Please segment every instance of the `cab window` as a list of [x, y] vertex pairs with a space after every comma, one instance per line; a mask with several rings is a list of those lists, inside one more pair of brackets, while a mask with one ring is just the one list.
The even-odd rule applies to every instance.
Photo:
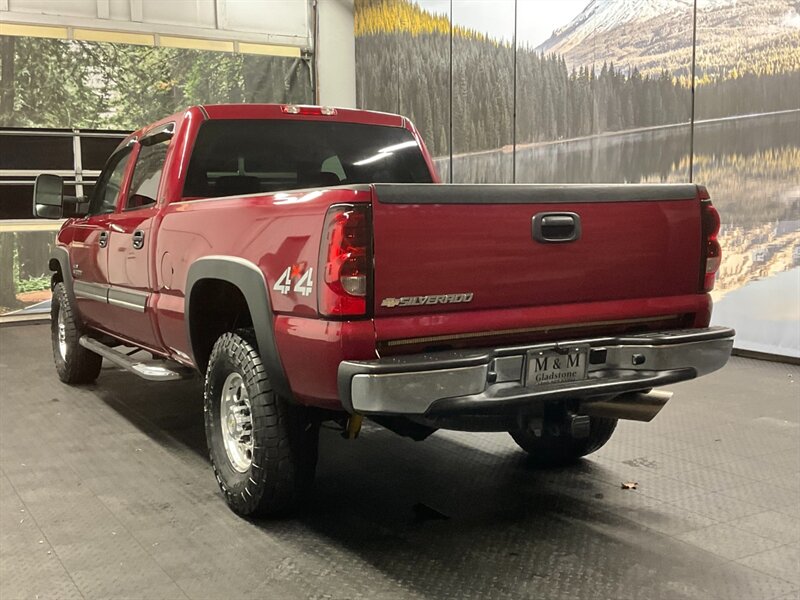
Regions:
[[353, 123], [279, 119], [275, 120], [212, 120], [201, 124], [191, 157], [183, 193], [183, 199], [212, 198], [310, 188], [385, 182], [398, 183], [432, 183], [432, 177], [421, 148], [410, 131], [404, 128]]
[[102, 172], [94, 188], [90, 202], [89, 215], [113, 213], [116, 207], [125, 172], [132, 150], [132, 146], [127, 146], [119, 151], [110, 158]]
[[142, 144], [135, 164], [125, 210], [133, 210], [153, 206], [158, 200], [158, 191], [170, 141], [167, 139], [159, 142], [147, 145]]

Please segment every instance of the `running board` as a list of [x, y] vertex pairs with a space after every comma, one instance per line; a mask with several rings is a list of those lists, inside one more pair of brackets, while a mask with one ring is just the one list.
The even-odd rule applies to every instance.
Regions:
[[194, 371], [177, 363], [165, 360], [144, 362], [114, 349], [84, 334], [79, 341], [80, 345], [110, 361], [110, 362], [147, 380], [154, 381], [175, 381], [192, 378]]

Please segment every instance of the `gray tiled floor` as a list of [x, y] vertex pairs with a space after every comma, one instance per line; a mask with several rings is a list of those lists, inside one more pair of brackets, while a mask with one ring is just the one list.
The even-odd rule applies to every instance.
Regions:
[[[21, 598], [376, 598], [601, 598], [789, 600], [800, 596], [800, 368], [735, 358], [726, 369], [705, 379], [674, 386], [675, 397], [651, 424], [622, 422], [613, 440], [603, 450], [571, 469], [533, 471], [507, 435], [440, 432], [422, 444], [403, 439], [375, 426], [366, 426], [357, 442], [345, 442], [334, 431], [323, 431], [316, 498], [309, 509], [293, 518], [252, 523], [235, 517], [222, 502], [205, 456], [199, 382], [151, 385], [108, 367], [94, 386], [71, 388], [58, 383], [51, 364], [47, 327], [31, 325], [0, 330], [0, 599]], [[637, 480], [637, 491], [621, 490], [621, 481]]]

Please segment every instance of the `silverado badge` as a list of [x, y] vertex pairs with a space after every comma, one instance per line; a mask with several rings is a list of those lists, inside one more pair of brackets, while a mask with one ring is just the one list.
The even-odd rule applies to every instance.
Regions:
[[474, 294], [471, 292], [467, 293], [461, 293], [441, 295], [409, 296], [396, 298], [394, 297], [384, 298], [380, 306], [389, 308], [400, 307], [442, 304], [465, 303], [471, 302]]

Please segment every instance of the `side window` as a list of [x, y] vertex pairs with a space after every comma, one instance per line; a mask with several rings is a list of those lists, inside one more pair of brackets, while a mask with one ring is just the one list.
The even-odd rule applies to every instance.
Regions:
[[89, 214], [93, 215], [104, 214], [114, 212], [117, 202], [124, 175], [133, 146], [127, 146], [111, 157], [105, 167], [100, 177], [95, 185], [90, 203]]
[[133, 210], [154, 205], [157, 201], [158, 190], [170, 140], [169, 139], [149, 145], [141, 145], [134, 169], [127, 199], [126, 210]]

